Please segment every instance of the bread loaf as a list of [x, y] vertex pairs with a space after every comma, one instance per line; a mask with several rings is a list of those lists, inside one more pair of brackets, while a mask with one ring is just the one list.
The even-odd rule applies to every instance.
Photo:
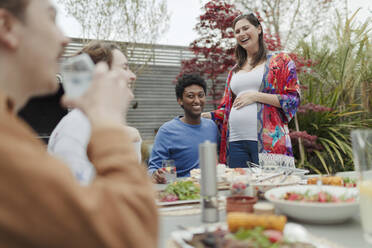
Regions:
[[239, 212], [232, 212], [227, 214], [227, 221], [228, 227], [231, 232], [235, 232], [241, 228], [248, 229], [252, 229], [257, 226], [261, 226], [265, 229], [271, 229], [281, 231], [283, 231], [285, 225], [287, 221], [286, 216], [280, 215], [261, 215], [251, 214]]
[[[326, 177], [320, 177], [321, 180], [323, 185], [341, 186], [343, 186], [343, 179], [341, 177], [335, 176], [328, 176]], [[309, 178], [307, 181], [308, 184], [317, 184], [317, 182], [319, 178], [317, 177], [312, 177], [314, 178]]]

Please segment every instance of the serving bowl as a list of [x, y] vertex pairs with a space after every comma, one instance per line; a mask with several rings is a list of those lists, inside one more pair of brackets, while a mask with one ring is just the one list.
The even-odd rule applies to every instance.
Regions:
[[[274, 178], [270, 180], [268, 180], [261, 182], [257, 182], [253, 181], [252, 180], [251, 185], [253, 189], [253, 195], [259, 197], [260, 199], [264, 199], [264, 194], [269, 190], [274, 188], [292, 185], [297, 185], [300, 183], [301, 179], [299, 176], [295, 175], [291, 175], [285, 178], [284, 174], [282, 176]], [[270, 175], [269, 173], [266, 175]], [[282, 180], [285, 179], [284, 181]]]
[[[341, 223], [354, 216], [359, 210], [359, 194], [358, 189], [333, 186], [302, 185], [301, 185], [296, 186], [287, 186], [276, 188], [269, 190], [265, 193], [265, 198], [274, 204], [276, 209], [282, 213], [293, 219], [305, 222], [312, 223], [322, 224]], [[292, 201], [281, 199], [287, 192], [293, 192], [304, 193], [308, 191], [313, 194], [323, 191], [337, 197], [346, 196], [348, 197], [355, 196], [355, 202], [336, 202], [326, 203], [314, 202]]]

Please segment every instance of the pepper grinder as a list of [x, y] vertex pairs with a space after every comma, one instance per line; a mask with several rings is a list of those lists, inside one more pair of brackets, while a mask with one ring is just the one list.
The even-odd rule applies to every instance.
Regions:
[[217, 173], [216, 175], [217, 165], [217, 145], [209, 141], [205, 141], [199, 145], [199, 162], [201, 170], [201, 181], [202, 217], [202, 222], [211, 223], [218, 222], [219, 218], [218, 208], [217, 187]]

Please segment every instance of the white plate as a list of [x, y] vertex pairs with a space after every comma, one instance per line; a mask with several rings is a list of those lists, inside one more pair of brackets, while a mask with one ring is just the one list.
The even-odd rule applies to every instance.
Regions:
[[196, 204], [200, 203], [200, 199], [197, 199], [193, 200], [182, 200], [166, 202], [156, 201], [156, 204], [159, 206], [163, 206], [161, 207], [168, 206], [180, 205], [189, 204]]
[[[303, 242], [308, 243], [313, 245], [317, 248], [329, 248], [331, 247], [324, 243], [324, 239], [320, 240], [316, 239], [315, 237], [308, 233], [308, 231], [302, 226], [298, 224], [292, 223], [287, 223], [283, 231], [284, 238], [292, 242]], [[211, 224], [193, 228], [186, 230], [181, 230], [172, 232], [171, 235], [172, 240], [181, 248], [195, 248], [185, 242], [191, 240], [194, 234], [203, 233], [208, 229], [208, 231], [214, 231], [218, 228], [221, 228], [223, 230], [227, 230], [227, 226], [226, 223], [219, 223], [215, 224]]]
[[[197, 204], [201, 203], [201, 197], [200, 199], [190, 200], [182, 200], [167, 202], [156, 201], [156, 204], [159, 206], [165, 207], [168, 206], [185, 205], [190, 204]], [[221, 205], [223, 201], [223, 204], [225, 204], [226, 198], [224, 195], [219, 195], [218, 197], [218, 201], [219, 201]]]
[[306, 222], [323, 224], [340, 223], [345, 221], [355, 215], [359, 210], [358, 189], [333, 186], [321, 186], [321, 190], [336, 196], [346, 195], [349, 196], [355, 196], [356, 198], [355, 202], [327, 203], [298, 202], [279, 199], [287, 192], [294, 191], [304, 193], [308, 190], [313, 193], [319, 192], [319, 186], [315, 185], [299, 185], [297, 186], [287, 186], [276, 188], [269, 190], [265, 193], [265, 198], [274, 204], [277, 209], [284, 214], [294, 219]]

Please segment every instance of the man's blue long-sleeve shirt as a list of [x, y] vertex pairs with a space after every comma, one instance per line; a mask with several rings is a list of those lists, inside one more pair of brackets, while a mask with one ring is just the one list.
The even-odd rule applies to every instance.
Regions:
[[165, 123], [161, 126], [156, 136], [149, 161], [149, 165], [148, 170], [149, 174], [153, 174], [158, 168], [161, 168], [163, 160], [174, 160], [178, 177], [190, 176], [190, 170], [199, 167], [199, 144], [208, 140], [213, 143], [217, 143], [217, 136], [218, 134], [217, 127], [213, 121], [209, 119], [201, 118], [201, 124], [197, 125], [193, 125], [187, 124], [181, 121], [179, 116]]

